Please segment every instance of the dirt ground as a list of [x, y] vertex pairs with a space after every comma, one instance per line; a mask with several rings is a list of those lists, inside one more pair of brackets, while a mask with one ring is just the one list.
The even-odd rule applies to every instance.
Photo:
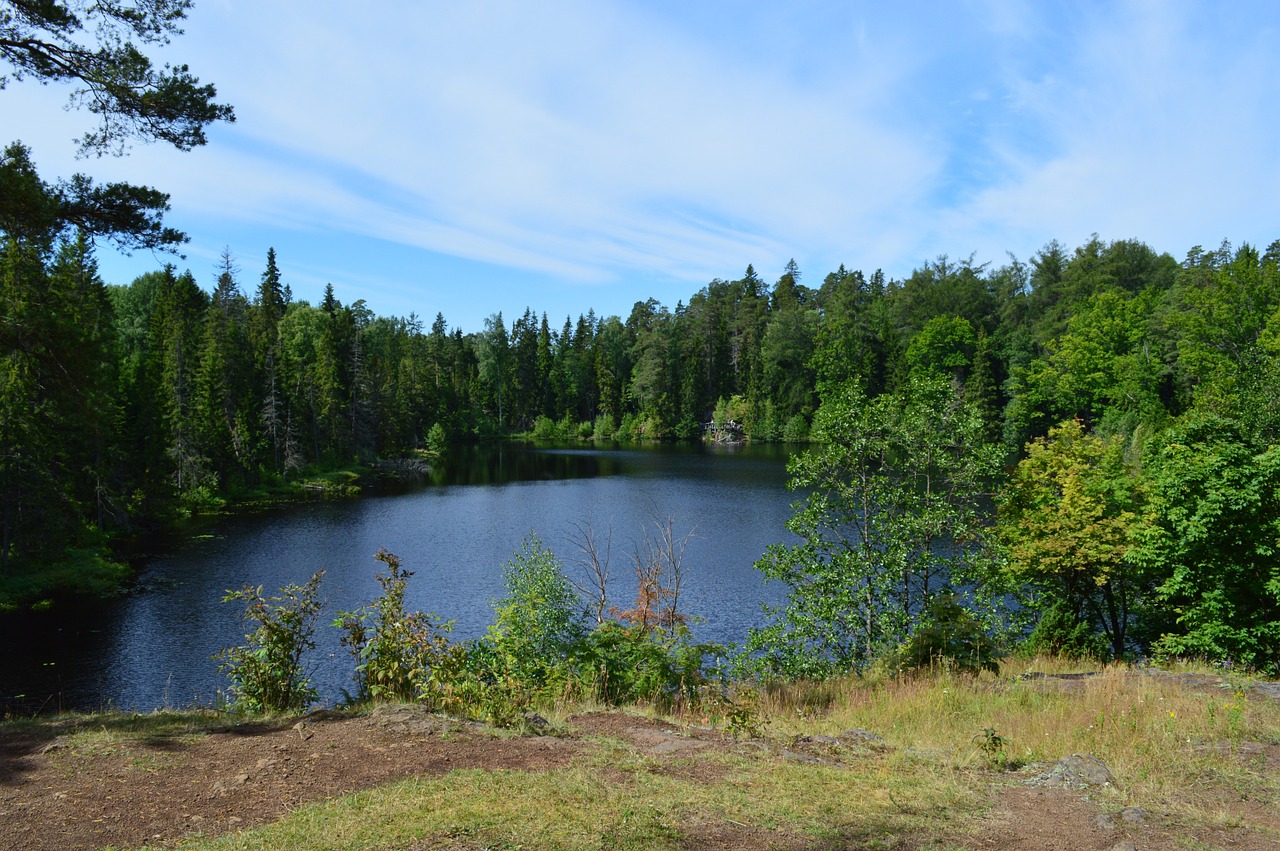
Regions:
[[[563, 766], [592, 745], [589, 736], [613, 736], [650, 755], [673, 757], [673, 770], [690, 771], [687, 757], [699, 750], [733, 746], [711, 730], [689, 729], [621, 713], [595, 713], [568, 718], [568, 735], [500, 737], [480, 726], [441, 719], [411, 707], [384, 707], [362, 717], [320, 711], [299, 721], [235, 725], [198, 736], [161, 736], [113, 747], [109, 728], [90, 745], [46, 725], [40, 733], [0, 733], [0, 848], [34, 851], [172, 844], [190, 833], [219, 834], [273, 821], [292, 808], [413, 775], [439, 775], [458, 768], [548, 770]], [[896, 848], [1035, 849], [1081, 851], [1185, 847], [1186, 831], [1162, 824], [1158, 817], [1105, 814], [1080, 791], [991, 783], [991, 804], [979, 834], [953, 838], [919, 837]], [[685, 832], [687, 848], [806, 848], [804, 839], [737, 823], [690, 825]], [[1274, 840], [1238, 830], [1192, 837], [1205, 847], [1274, 848]], [[1280, 768], [1280, 748], [1266, 753], [1268, 767]], [[1268, 816], [1280, 831], [1280, 815]]]

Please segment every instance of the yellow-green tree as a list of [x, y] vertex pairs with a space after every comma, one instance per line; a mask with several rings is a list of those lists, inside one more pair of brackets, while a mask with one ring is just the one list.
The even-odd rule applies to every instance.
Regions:
[[1137, 508], [1141, 491], [1125, 465], [1122, 441], [1117, 437], [1106, 439], [1087, 433], [1079, 420], [1070, 419], [1049, 430], [1048, 436], [1031, 441], [1007, 488], [1000, 508], [998, 529], [1008, 557], [1007, 568], [1015, 577], [1044, 593], [1044, 610], [1069, 615], [1068, 625], [1084, 624], [1105, 635], [1115, 657], [1122, 655], [1129, 643], [1130, 629], [1136, 610], [1148, 591], [1139, 569], [1127, 558], [1138, 519]]

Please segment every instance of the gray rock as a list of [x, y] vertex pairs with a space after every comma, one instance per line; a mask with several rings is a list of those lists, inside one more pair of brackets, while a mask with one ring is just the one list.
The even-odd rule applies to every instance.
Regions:
[[856, 729], [841, 732], [837, 738], [841, 745], [845, 747], [879, 752], [891, 750], [889, 746], [882, 737], [870, 731], [862, 729]]
[[545, 734], [551, 726], [549, 721], [539, 714], [534, 713], [523, 716], [522, 723], [525, 730], [530, 733], [537, 735]]
[[1108, 832], [1113, 831], [1117, 829], [1117, 825], [1113, 816], [1109, 814], [1100, 814], [1094, 820], [1094, 825], [1097, 829]]
[[1138, 807], [1127, 807], [1122, 810], [1120, 816], [1122, 821], [1128, 824], [1143, 824], [1148, 818], [1148, 814], [1145, 809]]
[[1104, 786], [1115, 785], [1115, 779], [1105, 764], [1100, 760], [1090, 755], [1073, 754], [1059, 760], [1047, 773], [1037, 776], [1028, 781], [1028, 785], [1056, 787], [1084, 788], [1090, 786]]
[[1110, 851], [1137, 851], [1137, 848], [1135, 844], [1129, 841], [1121, 841], [1116, 843], [1107, 850]]

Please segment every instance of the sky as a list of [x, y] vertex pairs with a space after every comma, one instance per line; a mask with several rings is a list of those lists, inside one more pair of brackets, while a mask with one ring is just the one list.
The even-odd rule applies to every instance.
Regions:
[[180, 36], [157, 57], [185, 65], [236, 108], [237, 122], [211, 128], [208, 145], [187, 154], [159, 145], [136, 145], [126, 157], [77, 159], [73, 140], [93, 126], [91, 115], [65, 110], [67, 90], [24, 81], [0, 91], [0, 143], [21, 138], [46, 181], [73, 173], [153, 185], [172, 195], [166, 223], [191, 235], [181, 258], [98, 249], [102, 277], [117, 284], [173, 261], [211, 290], [222, 251], [230, 249], [246, 293], [257, 288], [270, 246], [295, 297], [317, 302], [327, 282], [343, 304], [362, 299], [377, 315], [436, 317], [470, 333], [499, 310], [509, 322], [529, 307], [558, 326], [588, 309], [625, 318], [634, 303], [652, 297], [673, 308], [715, 278], [739, 279], [749, 264], [771, 283], [794, 258], [807, 285], [815, 286], [840, 265], [901, 279], [941, 255], [995, 265], [1030, 258], [1053, 239], [1072, 249], [1090, 239], [1137, 239], [1180, 260], [1195, 245], [1267, 245], [1280, 237], [1280, 7], [1275, 2], [1064, 2], [988, 0], [937, 2], [621, 2], [614, 0], [503, 2], [197, 0]]

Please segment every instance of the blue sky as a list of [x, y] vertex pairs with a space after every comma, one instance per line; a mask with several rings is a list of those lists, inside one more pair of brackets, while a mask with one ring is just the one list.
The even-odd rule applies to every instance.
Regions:
[[[315, 301], [328, 281], [344, 303], [362, 297], [377, 314], [435, 316], [473, 332], [490, 313], [547, 312], [554, 328], [586, 309], [625, 316], [634, 302], [653, 296], [672, 308], [714, 278], [738, 278], [749, 262], [770, 282], [793, 257], [811, 286], [840, 264], [899, 277], [942, 254], [1002, 265], [1009, 251], [1024, 261], [1054, 238], [1073, 249], [1096, 232], [1105, 240], [1137, 238], [1180, 259], [1192, 245], [1249, 242], [1264, 247], [1280, 236], [1280, 6], [1272, 2], [1193, 3], [905, 2], [398, 2], [373, 3], [198, 0], [182, 35], [163, 56], [187, 64], [237, 109], [238, 123], [213, 129], [208, 147], [187, 154], [144, 144], [122, 159], [75, 161], [72, 140], [90, 126], [89, 116], [63, 110], [65, 92], [23, 82], [0, 92], [0, 137], [23, 139], [46, 179], [76, 171], [155, 185], [173, 196], [169, 223], [190, 233], [184, 266], [209, 290], [224, 245], [237, 259], [246, 292], [255, 288], [271, 245], [296, 296]], [[146, 253], [121, 258], [104, 245], [98, 259], [107, 282], [121, 284], [167, 260]]]

